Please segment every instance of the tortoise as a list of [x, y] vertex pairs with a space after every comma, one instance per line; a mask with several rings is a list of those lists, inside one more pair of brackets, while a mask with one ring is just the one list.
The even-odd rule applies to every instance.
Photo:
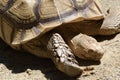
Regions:
[[113, 34], [119, 32], [119, 30], [115, 28], [115, 29], [111, 28], [112, 25], [110, 25], [109, 20], [113, 20], [113, 21], [114, 25], [118, 24], [118, 21], [116, 24], [115, 21], [116, 17], [113, 19], [113, 15], [117, 16], [115, 12], [114, 14], [108, 16], [109, 17], [104, 19], [104, 16], [105, 17], [101, 9], [101, 6], [98, 0], [0, 0], [0, 38], [13, 48], [17, 50], [26, 51], [43, 58], [50, 58], [54, 63], [56, 67], [57, 68], [64, 73], [70, 76], [75, 76], [80, 75], [83, 71], [80, 67], [76, 59], [75, 60], [76, 56], [83, 59], [88, 60], [95, 60], [97, 61], [101, 59], [104, 53], [104, 51], [102, 47], [93, 37], [87, 35], [95, 35], [99, 34], [104, 35], [108, 35]]

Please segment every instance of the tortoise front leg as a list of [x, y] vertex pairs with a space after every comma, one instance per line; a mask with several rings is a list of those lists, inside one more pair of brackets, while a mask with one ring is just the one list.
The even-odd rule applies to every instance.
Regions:
[[56, 33], [55, 34], [54, 33], [48, 42], [48, 45], [47, 46], [48, 48], [51, 52], [52, 59], [51, 57], [52, 60], [55, 64], [58, 69], [63, 72], [70, 76], [76, 76], [81, 74], [82, 72], [82, 71], [79, 66], [77, 60], [76, 62], [75, 57], [72, 53], [72, 51], [69, 47], [64, 41], [60, 35]]

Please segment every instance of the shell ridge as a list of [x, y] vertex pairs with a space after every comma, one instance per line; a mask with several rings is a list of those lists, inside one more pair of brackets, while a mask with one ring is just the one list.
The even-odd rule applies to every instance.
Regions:
[[35, 7], [33, 9], [34, 13], [36, 17], [36, 21], [39, 21], [40, 15], [39, 14], [39, 10], [38, 12], [39, 8], [40, 4], [41, 4], [41, 0], [37, 0], [36, 3]]
[[79, 8], [76, 0], [71, 0], [75, 8], [76, 11], [77, 9], [77, 12]]
[[63, 22], [62, 17], [56, 4], [56, 1], [54, 0], [53, 1], [57, 11], [58, 15], [59, 18], [61, 23]]
[[95, 0], [90, 0], [85, 4], [83, 5], [85, 6], [78, 5], [78, 9], [81, 10], [83, 10], [89, 7], [94, 1]]
[[101, 14], [102, 12], [100, 8], [102, 7], [99, 5], [100, 6], [96, 5], [99, 3], [94, 2], [94, 3], [99, 11], [100, 11]]
[[[84, 9], [83, 14], [83, 15], [86, 19], [88, 15], [86, 14], [89, 8], [92, 12], [96, 13], [94, 12], [96, 11], [90, 8], [92, 7], [88, 7], [92, 5], [91, 4], [95, 2], [92, 0], [90, 0], [89, 5], [87, 3], [86, 9]], [[96, 6], [98, 6], [97, 4]]]
[[13, 3], [14, 5], [15, 0], [9, 0], [6, 5], [4, 9], [4, 10], [1, 11], [2, 13], [3, 14], [12, 7]]
[[[65, 23], [69, 21], [68, 18], [68, 17], [73, 15], [79, 12], [76, 11], [78, 11], [77, 8], [78, 8], [77, 5], [78, 7], [76, 0], [66, 0], [69, 1], [69, 4], [63, 3], [62, 2], [63, 6], [67, 7], [64, 5], [67, 5], [68, 9], [64, 10], [65, 11], [60, 12], [60, 9], [57, 4], [56, 8], [57, 6], [57, 12], [58, 10], [60, 17], [60, 21], [61, 19], [62, 23]], [[60, 4], [61, 8], [63, 7], [61, 6]], [[64, 2], [64, 1], [63, 0], [63, 2]], [[71, 18], [72, 18], [72, 17], [71, 16]], [[71, 19], [70, 18], [70, 20], [71, 20]]]

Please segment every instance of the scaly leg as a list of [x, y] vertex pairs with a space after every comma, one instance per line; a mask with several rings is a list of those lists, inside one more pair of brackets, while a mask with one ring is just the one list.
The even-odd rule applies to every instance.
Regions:
[[76, 76], [81, 74], [82, 72], [82, 71], [79, 66], [77, 60], [76, 62], [75, 57], [72, 53], [72, 51], [69, 47], [64, 41], [61, 36], [57, 33], [55, 33], [55, 35], [54, 33], [48, 42], [47, 48], [48, 46], [48, 48], [51, 52], [52, 60], [58, 69], [63, 72], [70, 76]]

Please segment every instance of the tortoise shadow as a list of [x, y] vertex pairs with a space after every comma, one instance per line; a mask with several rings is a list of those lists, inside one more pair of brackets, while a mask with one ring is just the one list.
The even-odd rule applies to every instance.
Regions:
[[110, 40], [115, 38], [118, 33], [111, 35], [98, 35], [92, 36], [99, 42], [101, 42], [105, 40]]
[[[26, 52], [22, 52], [14, 50], [3, 42], [4, 41], [0, 40], [0, 46], [3, 46], [1, 47], [0, 48], [0, 63], [4, 64], [9, 70], [12, 70], [12, 73], [19, 73], [26, 72], [28, 68], [29, 69], [34, 70], [39, 70], [44, 74], [47, 79], [54, 80], [75, 80], [75, 78], [72, 78], [68, 76], [56, 69], [55, 65], [53, 63], [50, 59], [45, 59], [37, 57], [31, 54]], [[77, 58], [78, 61], [80, 66], [87, 66], [94, 65], [98, 65], [102, 62], [98, 61], [90, 61], [84, 60]], [[104, 36], [103, 37], [101, 36], [95, 36], [95, 37], [98, 41], [102, 41], [106, 39], [109, 40], [114, 38], [116, 36], [114, 35], [110, 36], [106, 36], [108, 37]]]
[[39, 70], [44, 74], [47, 79], [54, 80], [75, 80], [75, 78], [70, 77], [56, 69], [55, 65], [53, 63], [50, 59], [46, 59], [37, 57], [31, 54], [26, 52], [22, 52], [14, 50], [3, 42], [4, 41], [0, 40], [0, 43], [2, 47], [0, 47], [0, 64], [4, 64], [8, 69], [12, 71], [12, 73], [19, 73], [26, 72], [26, 74], [28, 69], [33, 70]]
[[79, 66], [83, 67], [81, 66], [87, 66], [96, 65], [100, 65], [102, 63], [99, 61], [87, 60], [79, 59], [81, 58], [76, 57], [77, 60], [79, 64]]

